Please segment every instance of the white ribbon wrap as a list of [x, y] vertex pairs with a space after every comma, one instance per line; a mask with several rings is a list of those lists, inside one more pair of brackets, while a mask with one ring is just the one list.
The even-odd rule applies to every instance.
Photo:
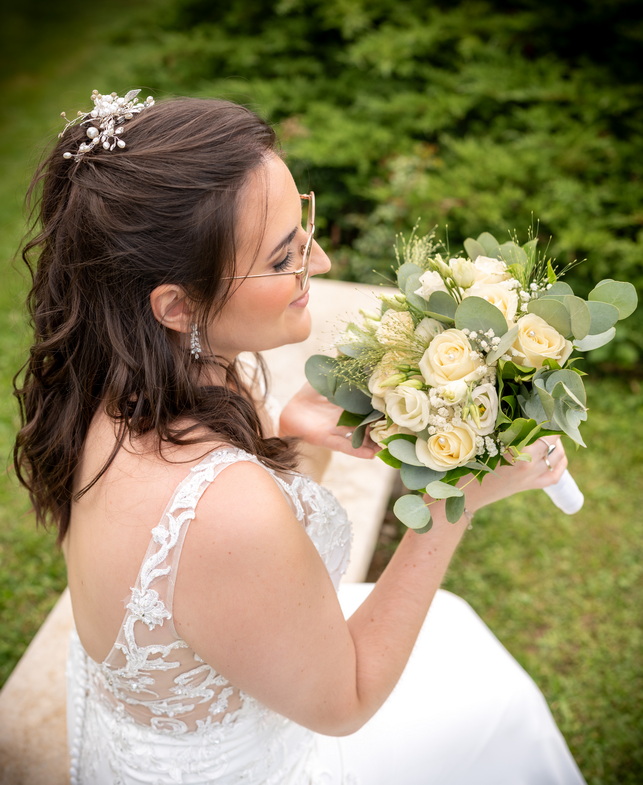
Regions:
[[577, 512], [582, 508], [584, 501], [584, 497], [568, 470], [565, 470], [560, 480], [554, 485], [545, 488], [544, 490], [557, 507], [566, 514], [573, 514]]

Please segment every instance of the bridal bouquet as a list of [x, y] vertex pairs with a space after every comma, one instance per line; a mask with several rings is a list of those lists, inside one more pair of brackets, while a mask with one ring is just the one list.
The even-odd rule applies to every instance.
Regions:
[[[313, 387], [344, 410], [337, 424], [353, 428], [352, 445], [359, 448], [367, 432], [381, 448], [378, 457], [401, 471], [401, 479], [410, 493], [397, 500], [393, 511], [405, 525], [422, 532], [431, 527], [431, 512], [422, 495], [446, 500], [446, 517], [454, 523], [464, 514], [465, 492], [455, 484], [462, 476], [472, 475], [479, 480], [503, 461], [527, 458], [521, 450], [541, 436], [564, 433], [576, 443], [585, 446], [578, 426], [587, 418], [586, 394], [574, 350], [585, 351], [604, 345], [614, 337], [616, 322], [634, 312], [638, 300], [633, 285], [608, 279], [600, 281], [585, 300], [575, 295], [571, 287], [561, 279], [569, 266], [558, 271], [553, 260], [538, 252], [536, 237], [521, 246], [515, 240], [500, 244], [489, 232], [464, 242], [466, 255], [444, 259], [432, 234], [420, 238], [415, 232], [408, 241], [401, 241], [396, 250], [398, 293], [380, 295], [378, 311], [361, 311], [361, 321], [349, 323], [336, 344], [337, 357], [315, 355], [307, 361], [306, 374]], [[569, 474], [551, 496], [568, 513], [579, 508], [569, 490], [582, 498]]]

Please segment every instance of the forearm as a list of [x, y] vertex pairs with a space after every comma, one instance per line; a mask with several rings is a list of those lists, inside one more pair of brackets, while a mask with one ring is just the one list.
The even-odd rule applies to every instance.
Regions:
[[354, 730], [373, 715], [388, 696], [402, 674], [432, 601], [445, 575], [451, 560], [468, 524], [466, 516], [453, 525], [446, 520], [443, 501], [431, 504], [433, 528], [425, 534], [418, 534], [410, 530], [406, 533], [387, 567], [367, 599], [347, 622], [355, 645], [357, 706], [354, 719], [357, 725], [346, 732]]

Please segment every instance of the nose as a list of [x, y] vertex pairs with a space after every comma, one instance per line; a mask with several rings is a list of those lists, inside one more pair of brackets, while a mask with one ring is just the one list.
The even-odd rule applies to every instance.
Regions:
[[315, 275], [327, 273], [331, 268], [331, 262], [328, 256], [316, 240], [313, 240], [309, 265], [309, 275]]

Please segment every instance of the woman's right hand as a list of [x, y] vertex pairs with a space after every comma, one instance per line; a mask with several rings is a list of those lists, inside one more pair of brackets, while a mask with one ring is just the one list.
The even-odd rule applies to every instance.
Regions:
[[[458, 484], [462, 489], [466, 484], [466, 507], [472, 513], [487, 505], [526, 490], [545, 488], [559, 481], [568, 464], [567, 456], [559, 436], [547, 436], [540, 438], [524, 449], [523, 453], [531, 456], [531, 460], [514, 460], [508, 465], [498, 466], [494, 471], [487, 474], [481, 483], [471, 478], [465, 478]], [[553, 450], [549, 451], [550, 445], [556, 445]]]

